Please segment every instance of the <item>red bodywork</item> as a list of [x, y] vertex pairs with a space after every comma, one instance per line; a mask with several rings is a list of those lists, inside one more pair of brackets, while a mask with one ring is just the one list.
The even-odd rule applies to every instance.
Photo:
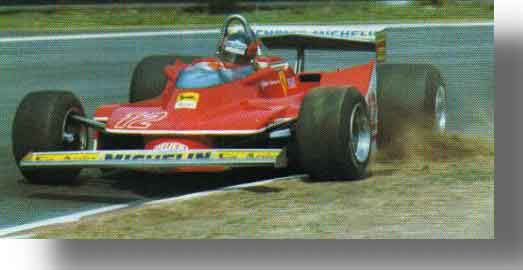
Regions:
[[[330, 72], [304, 73], [295, 74], [294, 70], [286, 65], [272, 68], [270, 64], [283, 61], [278, 57], [259, 57], [256, 62], [265, 64], [266, 68], [261, 68], [244, 78], [210, 88], [198, 89], [176, 89], [175, 84], [179, 71], [188, 65], [179, 60], [174, 64], [166, 67], [164, 71], [168, 81], [161, 95], [152, 99], [135, 103], [106, 105], [96, 109], [95, 119], [106, 122], [106, 132], [124, 135], [140, 135], [144, 137], [145, 149], [152, 149], [164, 143], [179, 143], [191, 149], [216, 148], [213, 138], [217, 136], [246, 136], [262, 133], [269, 127], [296, 120], [299, 116], [300, 106], [305, 95], [312, 88], [327, 86], [351, 86], [357, 88], [367, 100], [372, 125], [375, 131], [375, 91], [371, 85], [375, 64], [373, 60], [366, 64], [351, 67]], [[198, 95], [195, 108], [175, 108], [178, 96], [186, 94], [194, 96], [194, 92]], [[194, 61], [215, 62], [219, 60], [211, 58]]]

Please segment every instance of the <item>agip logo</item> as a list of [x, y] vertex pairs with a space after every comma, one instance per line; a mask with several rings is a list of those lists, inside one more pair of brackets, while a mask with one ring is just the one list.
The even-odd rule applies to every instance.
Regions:
[[154, 147], [154, 150], [163, 151], [182, 152], [188, 151], [189, 149], [190, 148], [186, 145], [181, 143], [175, 142], [165, 142], [159, 144]]

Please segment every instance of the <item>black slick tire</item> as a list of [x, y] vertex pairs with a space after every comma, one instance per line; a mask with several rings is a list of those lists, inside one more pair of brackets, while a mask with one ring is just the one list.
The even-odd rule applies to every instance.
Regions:
[[[31, 169], [20, 167], [20, 162], [27, 153], [35, 152], [71, 151], [86, 150], [88, 143], [88, 139], [87, 128], [71, 121], [69, 116], [74, 114], [82, 116], [85, 116], [84, 110], [80, 102], [72, 93], [64, 91], [41, 91], [30, 93], [25, 96], [17, 109], [12, 129], [12, 149], [15, 160], [22, 174], [30, 183], [39, 184], [69, 184], [74, 183], [81, 169], [77, 168], [69, 169], [39, 168], [35, 169]], [[64, 139], [64, 132], [74, 135], [70, 142]]]
[[[321, 87], [310, 90], [305, 97], [302, 104], [296, 130], [297, 151], [301, 167], [313, 178], [317, 180], [343, 179], [350, 180], [364, 178], [370, 157], [370, 126], [367, 105], [362, 95], [355, 88]], [[357, 124], [368, 137], [354, 136]], [[360, 149], [360, 143], [367, 143], [367, 149]]]
[[403, 125], [408, 125], [412, 124], [431, 129], [435, 132], [441, 132], [445, 131], [445, 123], [441, 128], [438, 124], [438, 118], [436, 114], [436, 102], [438, 89], [443, 90], [443, 97], [439, 101], [444, 102], [445, 118], [448, 114], [447, 109], [448, 104], [446, 83], [438, 69], [432, 65], [424, 64], [382, 64], [377, 66], [378, 82], [378, 145], [382, 147], [390, 144], [395, 136], [402, 136], [396, 133], [401, 131]]

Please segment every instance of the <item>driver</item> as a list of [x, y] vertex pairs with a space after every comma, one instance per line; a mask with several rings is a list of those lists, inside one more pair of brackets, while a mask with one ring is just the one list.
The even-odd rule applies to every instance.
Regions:
[[225, 36], [217, 52], [217, 60], [207, 60], [200, 62], [194, 63], [180, 71], [176, 84], [177, 88], [205, 88], [241, 79], [251, 74], [255, 71], [253, 63], [257, 53], [258, 47], [258, 43], [243, 32], [239, 32]]
[[218, 51], [218, 58], [225, 63], [229, 63], [237, 65], [247, 65], [251, 64], [256, 56], [258, 48], [257, 42], [250, 37], [244, 32], [236, 32], [225, 37]]

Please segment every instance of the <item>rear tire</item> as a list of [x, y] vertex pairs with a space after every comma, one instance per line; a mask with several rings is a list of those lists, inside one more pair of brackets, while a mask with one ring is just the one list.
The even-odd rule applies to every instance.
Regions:
[[72, 93], [63, 91], [43, 91], [30, 93], [24, 97], [17, 109], [12, 129], [12, 139], [13, 155], [22, 174], [30, 183], [41, 184], [57, 184], [74, 183], [81, 169], [55, 169], [47, 168], [29, 169], [20, 167], [20, 162], [25, 155], [31, 152], [64, 151], [77, 151], [87, 149], [88, 141], [88, 131], [86, 127], [76, 122], [70, 120], [69, 116], [74, 114], [82, 116], [85, 116], [84, 110], [81, 104], [78, 100]]
[[371, 151], [371, 136], [369, 116], [366, 103], [362, 95], [354, 88], [321, 87], [312, 90], [305, 96], [300, 111], [296, 132], [297, 146], [300, 163], [303, 169], [314, 178], [323, 180], [332, 179], [357, 179], [365, 177]]
[[149, 56], [140, 61], [135, 68], [131, 79], [129, 100], [131, 103], [145, 100], [159, 96], [162, 92], [167, 83], [167, 79], [164, 73], [165, 66], [174, 64], [178, 58], [185, 63], [190, 63], [194, 60], [200, 58], [195, 56], [180, 56], [161, 55], [157, 56]]
[[393, 139], [401, 128], [400, 125], [409, 124], [413, 124], [430, 129], [435, 133], [446, 132], [448, 121], [448, 110], [447, 89], [445, 81], [437, 68], [431, 65], [421, 64], [383, 64], [378, 66], [377, 75], [378, 73], [378, 142], [379, 146], [385, 146], [391, 143]]

